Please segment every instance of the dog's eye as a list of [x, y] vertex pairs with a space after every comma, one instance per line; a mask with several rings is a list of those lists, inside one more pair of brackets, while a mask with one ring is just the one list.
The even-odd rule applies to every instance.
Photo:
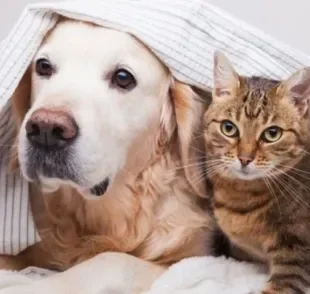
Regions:
[[54, 70], [53, 66], [52, 65], [48, 59], [44, 58], [41, 58], [36, 61], [36, 63], [35, 68], [38, 75], [44, 77], [49, 77], [53, 74]]
[[129, 90], [133, 89], [136, 85], [136, 81], [133, 75], [128, 71], [124, 69], [118, 69], [113, 75], [112, 79], [112, 83], [118, 87], [124, 89]]

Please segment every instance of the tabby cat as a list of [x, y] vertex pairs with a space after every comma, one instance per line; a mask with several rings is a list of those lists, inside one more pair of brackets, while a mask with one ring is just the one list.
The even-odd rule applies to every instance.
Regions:
[[310, 141], [309, 118], [310, 78], [310, 68], [303, 68], [284, 81], [276, 81], [260, 77], [246, 77], [238, 75], [228, 59], [221, 52], [215, 52], [214, 83], [212, 102], [204, 116], [204, 132], [206, 147], [207, 176], [214, 188], [214, 214], [221, 229], [233, 244], [255, 260], [265, 262], [269, 265], [270, 277], [261, 293], [268, 294], [283, 293], [288, 294], [303, 294], [310, 285]]

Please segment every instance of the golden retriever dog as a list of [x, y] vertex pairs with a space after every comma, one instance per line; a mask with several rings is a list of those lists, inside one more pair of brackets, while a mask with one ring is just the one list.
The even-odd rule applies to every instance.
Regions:
[[[190, 87], [175, 80], [160, 60], [147, 48], [132, 36], [126, 33], [82, 22], [63, 20], [48, 34], [15, 92], [12, 99], [14, 113], [18, 126], [17, 147], [12, 150], [12, 168], [19, 168], [30, 183], [30, 190], [34, 215], [42, 241], [27, 249], [16, 257], [3, 257], [1, 264], [19, 269], [28, 266], [35, 266], [59, 270], [65, 270], [86, 260], [89, 268], [93, 262], [102, 275], [116, 266], [115, 261], [128, 260], [129, 264], [139, 263], [143, 271], [138, 276], [149, 286], [153, 271], [156, 276], [163, 268], [186, 257], [210, 254], [210, 240], [213, 224], [207, 209], [206, 188], [203, 179], [203, 138], [200, 134], [204, 105]], [[63, 272], [55, 278], [69, 281]], [[69, 272], [78, 270], [82, 263]], [[54, 293], [70, 293], [59, 290]], [[72, 293], [80, 293], [77, 288]]]

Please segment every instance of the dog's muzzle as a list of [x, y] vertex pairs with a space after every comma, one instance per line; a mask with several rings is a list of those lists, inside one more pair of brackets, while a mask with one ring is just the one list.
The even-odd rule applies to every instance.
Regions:
[[72, 147], [79, 134], [78, 126], [74, 119], [65, 111], [57, 110], [51, 110], [44, 108], [40, 108], [33, 113], [26, 123], [25, 127], [28, 144], [27, 151], [27, 165], [26, 169], [29, 178], [34, 180], [38, 179], [40, 175], [49, 178], [56, 178], [64, 180], [69, 180], [78, 183], [77, 168], [72, 157]]

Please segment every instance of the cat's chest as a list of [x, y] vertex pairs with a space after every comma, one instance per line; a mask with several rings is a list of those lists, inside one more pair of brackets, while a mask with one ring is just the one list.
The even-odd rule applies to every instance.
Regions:
[[242, 195], [243, 198], [240, 201], [240, 194], [237, 198], [233, 191], [220, 190], [215, 192], [214, 207], [214, 211], [218, 224], [223, 231], [230, 239], [234, 243], [257, 257], [261, 260], [265, 260], [265, 255], [263, 249], [264, 238], [267, 238], [266, 234], [267, 230], [266, 215], [266, 211], [267, 207], [265, 207], [263, 199], [256, 199], [255, 201], [251, 201], [250, 195]]

